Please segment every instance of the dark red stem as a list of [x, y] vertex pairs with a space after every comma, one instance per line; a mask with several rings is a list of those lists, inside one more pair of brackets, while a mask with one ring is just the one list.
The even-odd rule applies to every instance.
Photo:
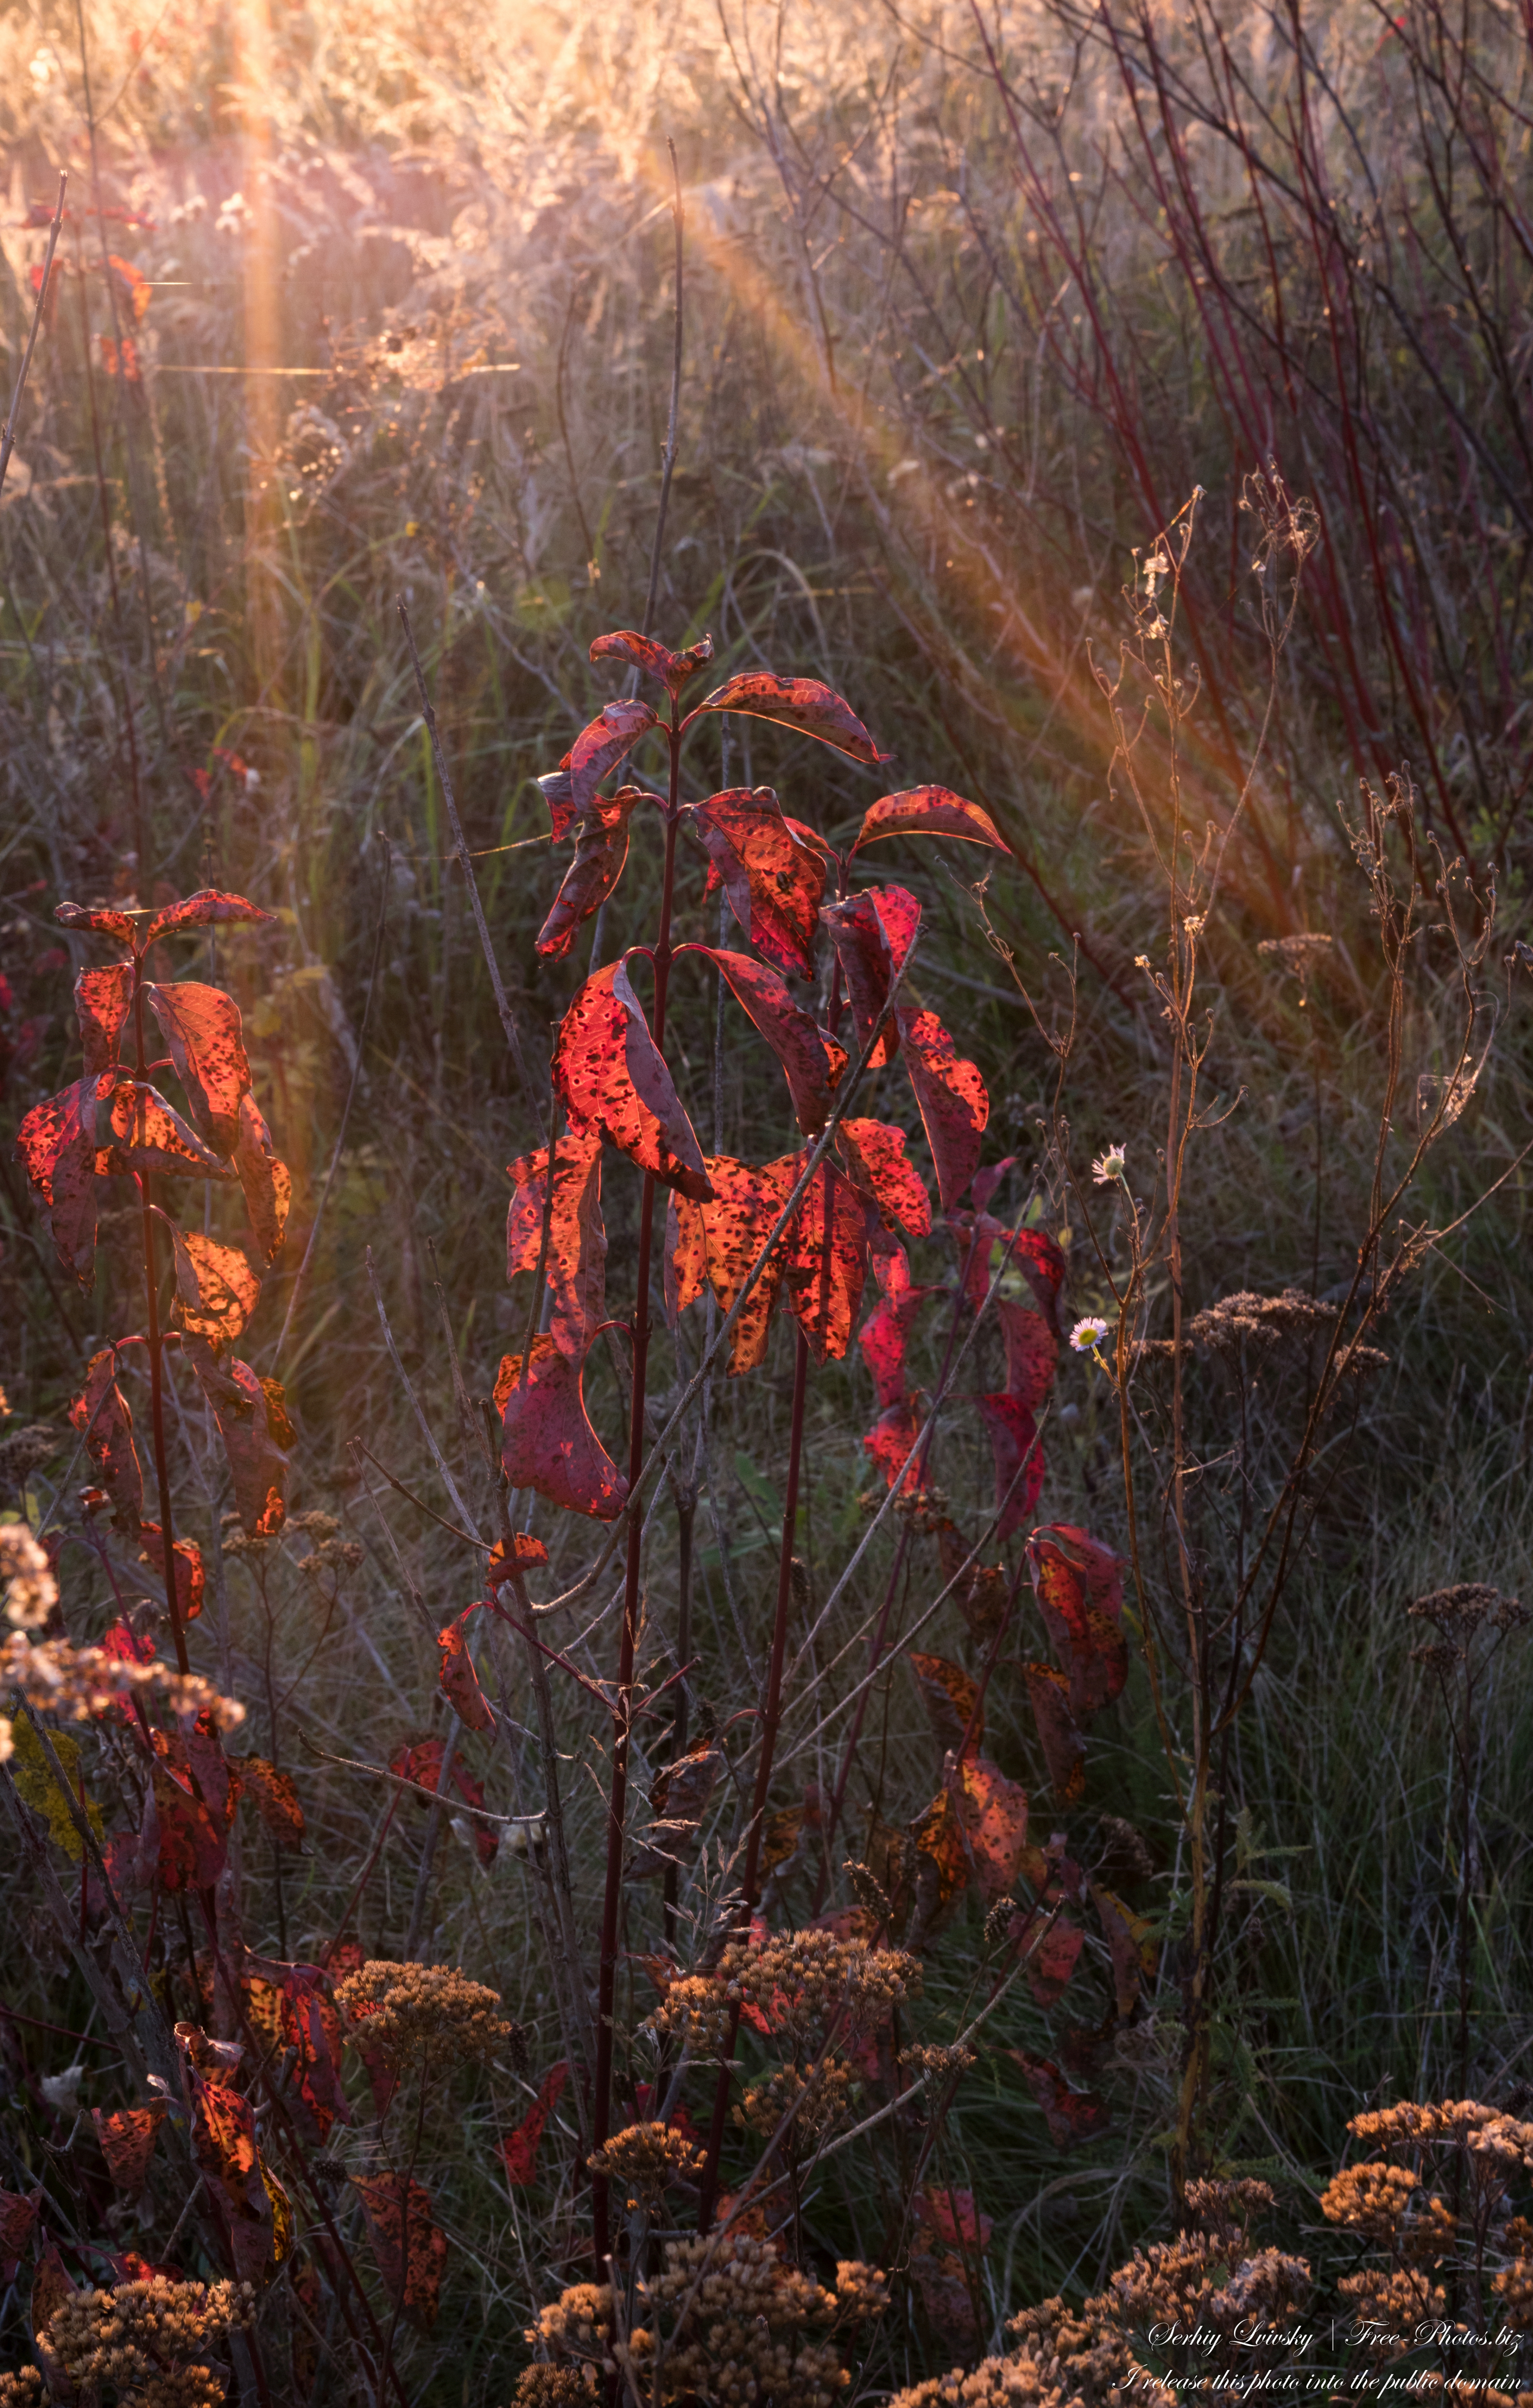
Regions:
[[[154, 1252], [154, 1215], [150, 1174], [146, 1168], [138, 1173], [141, 1198], [143, 1268], [146, 1300], [147, 1340], [150, 1359], [152, 1440], [157, 1483], [165, 1590], [179, 1671], [185, 1676], [191, 1669], [177, 1591], [176, 1556], [166, 1459], [164, 1410], [162, 1351]], [[144, 1082], [147, 1057], [144, 1038], [143, 957], [136, 954], [134, 968], [134, 1017], [136, 1080]], [[144, 1110], [141, 1098], [137, 1110], [139, 1142], [145, 1142]]]

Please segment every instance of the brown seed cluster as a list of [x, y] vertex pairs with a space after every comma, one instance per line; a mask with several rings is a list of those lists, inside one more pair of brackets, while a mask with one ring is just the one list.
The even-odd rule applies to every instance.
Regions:
[[1463, 1643], [1483, 1627], [1503, 1632], [1525, 1627], [1533, 1615], [1518, 1599], [1505, 1598], [1493, 1585], [1465, 1581], [1422, 1596], [1407, 1609], [1410, 1618], [1429, 1621], [1447, 1641]]
[[692, 1974], [670, 1982], [662, 2000], [646, 2020], [644, 2028], [678, 2039], [695, 2060], [718, 2059], [727, 2047], [731, 2009], [720, 1979], [703, 1974]]
[[977, 2060], [974, 2052], [961, 2045], [917, 2044], [901, 2051], [899, 2059], [900, 2065], [915, 2076], [924, 2076], [934, 2084], [939, 2084], [969, 2071]]
[[[221, 1731], [234, 1728], [246, 1717], [243, 1704], [222, 1696], [211, 1683], [197, 1674], [181, 1675], [161, 1660], [143, 1664], [123, 1662], [94, 1646], [77, 1647], [62, 1638], [34, 1641], [26, 1631], [14, 1628], [0, 1643], [0, 1690], [18, 1688], [36, 1712], [79, 1722], [106, 1713], [131, 1692], [155, 1693], [176, 1716], [208, 1715]], [[13, 1753], [9, 1722], [0, 1716], [0, 1762]]]
[[1226, 2243], [1211, 2234], [1182, 2231], [1172, 2242], [1141, 2248], [1110, 2278], [1108, 2291], [1117, 2321], [1127, 2329], [1143, 2330], [1154, 2324], [1203, 2325], [1227, 2336], [1242, 2326], [1280, 2331], [1296, 2321], [1307, 2304], [1312, 2286], [1308, 2263], [1271, 2247], [1255, 2253], [1230, 2267]]
[[0, 2408], [39, 2408], [43, 2398], [42, 2377], [35, 2367], [28, 2366], [9, 2372], [0, 2373]]
[[1447, 2313], [1447, 2295], [1444, 2286], [1419, 2272], [1404, 2269], [1372, 2268], [1340, 2277], [1337, 2291], [1358, 2326], [1371, 2329], [1358, 2337], [1372, 2355], [1388, 2358], [1398, 2357], [1412, 2345], [1414, 2328], [1423, 2320], [1440, 2320]]
[[1188, 2212], [1197, 2226], [1243, 2255], [1250, 2229], [1258, 2217], [1271, 2209], [1275, 2199], [1269, 2184], [1248, 2178], [1236, 2180], [1198, 2179], [1187, 2185], [1185, 2196]]
[[1217, 1352], [1231, 1351], [1241, 1345], [1266, 1350], [1335, 1323], [1338, 1308], [1322, 1303], [1300, 1290], [1290, 1288], [1273, 1297], [1247, 1291], [1233, 1293], [1194, 1315], [1186, 1326], [1193, 1342]]
[[889, 2297], [883, 2276], [856, 2260], [838, 2263], [836, 2291], [828, 2291], [783, 2260], [778, 2242], [736, 2231], [666, 2243], [662, 2272], [638, 2286], [637, 2320], [623, 2342], [615, 2338], [610, 2291], [605, 2286], [577, 2285], [541, 2313], [526, 2342], [554, 2360], [528, 2368], [518, 2381], [514, 2408], [585, 2408], [599, 2374], [627, 2373], [637, 2396], [664, 2402], [700, 2398], [721, 2408], [831, 2408], [851, 2380], [841, 2359], [839, 2339], [847, 2328], [881, 2314]]
[[80, 2291], [57, 2310], [49, 2326], [48, 2345], [71, 2381], [80, 2391], [109, 2384], [122, 2408], [219, 2408], [226, 2391], [223, 2375], [205, 2361], [233, 2329], [254, 2323], [253, 2286], [222, 2282], [211, 2286], [156, 2277], [107, 2289]]
[[614, 2134], [587, 2162], [592, 2171], [603, 2173], [624, 2198], [628, 2212], [654, 2213], [666, 2189], [672, 2182], [695, 2180], [705, 2163], [704, 2153], [672, 2126], [658, 2122], [640, 2122]]
[[1022, 2313], [1008, 2325], [1009, 2335], [1020, 2344], [1019, 2358], [1031, 2362], [1043, 2392], [1062, 2402], [1082, 2402], [1082, 2408], [1115, 2408], [1125, 2399], [1146, 2400], [1152, 2408], [1170, 2408], [1171, 2395], [1133, 2357], [1128, 2341], [1110, 2314], [1110, 2302], [1099, 2295], [1074, 2310], [1057, 2296]]
[[849, 2118], [853, 2075], [839, 2058], [829, 2057], [807, 2069], [786, 2064], [746, 2088], [741, 2103], [734, 2109], [735, 2121], [765, 2141], [770, 2139], [792, 2109], [794, 2119], [784, 2144], [795, 2157], [812, 2148]]
[[433, 2066], [491, 2064], [502, 2053], [518, 2066], [525, 2057], [525, 2040], [520, 2027], [494, 2013], [500, 2004], [499, 1994], [466, 1978], [460, 1969], [371, 1959], [336, 1986], [336, 2005], [355, 2025], [364, 2027], [366, 2044], [396, 2071], [427, 2059]]
[[825, 1930], [805, 1929], [770, 1938], [759, 1946], [737, 1942], [725, 1949], [719, 1964], [728, 2000], [752, 2004], [768, 2018], [775, 2037], [790, 2047], [814, 2039], [842, 2011], [852, 2029], [877, 2030], [895, 2005], [920, 1990], [920, 1961], [906, 1951], [871, 1948], [864, 1939], [843, 1940]]

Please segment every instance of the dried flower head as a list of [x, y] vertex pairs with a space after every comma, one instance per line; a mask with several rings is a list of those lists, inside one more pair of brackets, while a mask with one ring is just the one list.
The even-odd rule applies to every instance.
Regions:
[[[854, 2261], [838, 2268], [837, 2290], [830, 2293], [782, 2258], [778, 2242], [734, 2229], [666, 2243], [664, 2271], [639, 2286], [638, 2316], [626, 2341], [613, 2349], [638, 2396], [666, 2402], [692, 2398], [754, 2408], [831, 2408], [850, 2381], [835, 2337], [847, 2326], [881, 2312], [886, 2297], [881, 2277]], [[664, 2344], [657, 2386], [654, 2370]]]
[[81, 2391], [110, 2383], [122, 2408], [217, 2408], [224, 2397], [224, 2376], [207, 2363], [208, 2353], [222, 2345], [230, 2330], [254, 2323], [254, 2294], [251, 2285], [179, 2283], [159, 2276], [102, 2290], [79, 2291], [56, 2311], [48, 2328], [48, 2345], [67, 2377]]
[[1446, 2288], [1419, 2272], [1404, 2269], [1371, 2268], [1340, 2278], [1338, 2293], [1352, 2312], [1357, 2329], [1356, 2336], [1374, 2356], [1396, 2358], [1413, 2345], [1414, 2328], [1422, 2321], [1441, 2319], [1447, 2309]]
[[548, 2352], [558, 2366], [573, 2360], [615, 2372], [615, 2365], [609, 2354], [613, 2319], [612, 2293], [609, 2286], [584, 2283], [567, 2287], [558, 2299], [539, 2311], [537, 2324], [523, 2332], [528, 2346]]
[[1461, 1644], [1484, 1627], [1503, 1633], [1525, 1626], [1533, 1616], [1519, 1600], [1503, 1597], [1494, 1586], [1481, 1583], [1464, 1581], [1420, 1597], [1407, 1609], [1410, 1618], [1430, 1621], [1445, 1640]]
[[604, 2174], [624, 2198], [628, 2212], [654, 2212], [665, 2190], [672, 2182], [695, 2180], [705, 2162], [704, 2154], [684, 2134], [669, 2125], [653, 2121], [635, 2124], [615, 2134], [587, 2162], [592, 2171]]
[[24, 1522], [0, 1523], [0, 1581], [4, 1581], [6, 1617], [15, 1628], [33, 1632], [44, 1627], [57, 1602], [58, 1592], [47, 1554]]
[[1125, 1182], [1125, 1144], [1120, 1143], [1106, 1149], [1093, 1160], [1092, 1171], [1095, 1183], [1103, 1184]]
[[354, 2024], [365, 2024], [366, 2045], [396, 2070], [427, 2057], [435, 2064], [489, 2064], [502, 2052], [519, 2065], [524, 2057], [524, 2036], [518, 2026], [493, 2012], [500, 2006], [499, 1994], [466, 1978], [458, 1968], [371, 1959], [336, 1986], [335, 2002]]
[[602, 2381], [595, 2365], [563, 2367], [536, 2362], [521, 2372], [513, 2394], [513, 2408], [594, 2408], [602, 2396]]
[[1375, 2242], [1391, 2243], [1403, 2226], [1420, 2185], [1416, 2172], [1408, 2168], [1374, 2161], [1340, 2170], [1320, 2198], [1321, 2212], [1328, 2221], [1360, 2232]]
[[[130, 1692], [152, 1692], [162, 1698], [172, 1714], [183, 1718], [206, 1715], [222, 1730], [231, 1729], [244, 1720], [246, 1709], [238, 1701], [225, 1698], [199, 1674], [181, 1675], [159, 1659], [144, 1664], [126, 1662], [98, 1647], [76, 1647], [61, 1638], [34, 1642], [24, 1631], [14, 1631], [0, 1646], [0, 1687], [16, 1687], [36, 1711], [74, 1722], [95, 1717], [122, 1705]], [[0, 1762], [13, 1753], [9, 1722], [0, 1716]]]
[[1215, 1352], [1231, 1351], [1241, 1344], [1267, 1350], [1283, 1341], [1310, 1336], [1318, 1327], [1333, 1325], [1338, 1310], [1298, 1290], [1290, 1288], [1274, 1297], [1243, 1291], [1232, 1294], [1191, 1317], [1186, 1329], [1194, 1341]]
[[1255, 2178], [1225, 2180], [1196, 2180], [1188, 2184], [1185, 2196], [1188, 2213], [1197, 2226], [1226, 2243], [1244, 2243], [1253, 2222], [1275, 2204], [1271, 2186]]
[[920, 1989], [920, 1961], [906, 1951], [870, 1948], [864, 1939], [840, 1939], [829, 1931], [804, 1929], [770, 1938], [761, 1944], [734, 1942], [721, 1956], [720, 1968], [729, 2000], [750, 2004], [767, 2018], [773, 2034], [791, 2047], [821, 2034], [831, 2018], [843, 2011], [851, 2028], [874, 2031], [884, 2020], [892, 2007]]
[[764, 2140], [771, 2139], [791, 2111], [794, 2117], [783, 2144], [791, 2157], [797, 2157], [815, 2146], [848, 2117], [854, 2077], [847, 2064], [834, 2057], [825, 2057], [806, 2070], [791, 2064], [779, 2067], [762, 2080], [748, 2086], [734, 2113], [736, 2122]]
[[1273, 962], [1283, 971], [1296, 978], [1306, 987], [1313, 972], [1328, 953], [1333, 941], [1329, 935], [1322, 933], [1305, 933], [1258, 942], [1257, 954]]
[[974, 2052], [961, 2045], [915, 2044], [900, 2052], [899, 2062], [908, 2071], [935, 2083], [944, 2082], [970, 2070], [977, 2060]]
[[60, 1432], [48, 1423], [33, 1423], [10, 1431], [0, 1441], [0, 1480], [18, 1488], [23, 1486], [29, 1473], [61, 1451], [63, 1442]]
[[36, 2367], [26, 2366], [12, 2372], [0, 2374], [0, 2408], [39, 2408], [43, 2399], [43, 2380]]
[[731, 2017], [729, 2003], [719, 1977], [695, 1973], [669, 1982], [663, 1999], [647, 2018], [642, 2028], [679, 2039], [693, 2058], [703, 2060], [720, 2057], [727, 2045]]

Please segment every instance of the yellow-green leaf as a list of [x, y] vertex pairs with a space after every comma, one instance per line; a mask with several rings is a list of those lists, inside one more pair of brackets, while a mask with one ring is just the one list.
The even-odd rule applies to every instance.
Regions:
[[[21, 1717], [13, 1723], [11, 1770], [18, 1789], [25, 1802], [45, 1816], [51, 1837], [73, 1861], [80, 1861], [84, 1845], [36, 1731], [29, 1721]], [[61, 1764], [79, 1799], [79, 1742], [63, 1732], [50, 1735]], [[104, 1838], [105, 1827], [99, 1808], [86, 1796], [85, 1808], [92, 1828], [98, 1839]]]

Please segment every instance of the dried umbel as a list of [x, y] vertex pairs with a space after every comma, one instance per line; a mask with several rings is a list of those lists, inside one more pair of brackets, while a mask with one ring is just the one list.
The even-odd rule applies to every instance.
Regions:
[[1464, 1581], [1420, 1597], [1407, 1610], [1410, 1618], [1431, 1622], [1445, 1641], [1461, 1648], [1481, 1629], [1492, 1629], [1500, 1635], [1525, 1627], [1533, 1616], [1519, 1599], [1506, 1598], [1491, 1584]]
[[205, 2361], [233, 2329], [254, 2323], [253, 2287], [223, 2282], [211, 2286], [156, 2277], [103, 2290], [79, 2291], [56, 2311], [48, 2328], [48, 2344], [65, 2374], [82, 2390], [109, 2384], [122, 2408], [216, 2408], [225, 2394], [225, 2376]]
[[974, 2052], [962, 2045], [916, 2044], [900, 2052], [899, 2062], [911, 2074], [924, 2077], [931, 2083], [939, 2084], [967, 2072], [977, 2061]]
[[0, 2373], [0, 2408], [40, 2408], [44, 2396], [42, 2377], [35, 2367], [28, 2366], [10, 2372]]
[[1053, 2398], [1085, 2408], [1112, 2408], [1128, 2397], [1147, 2401], [1152, 2408], [1168, 2408], [1171, 2396], [1136, 2358], [1105, 2295], [1087, 2300], [1078, 2311], [1055, 2296], [1012, 2318], [1006, 2330], [1018, 2346], [1017, 2361], [1031, 2365], [1034, 2378]]
[[870, 1948], [862, 1939], [843, 1940], [827, 1931], [808, 1929], [771, 1938], [760, 1946], [734, 1943], [724, 1951], [719, 1965], [729, 2000], [751, 2004], [768, 2018], [774, 2036], [786, 2045], [801, 2044], [823, 2031], [835, 2017], [843, 2013], [850, 2029], [876, 2030], [895, 2005], [920, 1990], [920, 1961], [906, 1951]]
[[1241, 2255], [1253, 2222], [1275, 2204], [1270, 2185], [1256, 2179], [1246, 2178], [1234, 2180], [1196, 2180], [1188, 2184], [1185, 2195], [1187, 2210], [1195, 2224], [1227, 2244], [1239, 2244]]
[[735, 2113], [735, 2121], [765, 2141], [771, 2139], [791, 2111], [793, 2119], [783, 2144], [795, 2157], [815, 2145], [849, 2117], [853, 2076], [844, 2062], [831, 2056], [805, 2070], [793, 2065], [780, 2067], [763, 2080], [748, 2086]]
[[[231, 1730], [245, 1719], [245, 1707], [223, 1695], [199, 1674], [180, 1674], [158, 1659], [146, 1664], [125, 1662], [99, 1647], [76, 1647], [61, 1638], [34, 1641], [24, 1630], [14, 1630], [0, 1646], [0, 1688], [18, 1689], [35, 1712], [75, 1722], [95, 1717], [121, 1704], [130, 1692], [156, 1695], [173, 1714], [183, 1719], [206, 1715], [222, 1730]], [[0, 1716], [0, 1762], [13, 1753], [9, 1721]]]
[[1202, 2325], [1229, 2336], [1240, 2326], [1279, 2331], [1298, 2318], [1313, 2287], [1307, 2262], [1272, 2248], [1257, 2252], [1231, 2266], [1226, 2243], [1210, 2234], [1182, 2231], [1171, 2242], [1142, 2248], [1110, 2278], [1107, 2295], [1117, 2321], [1128, 2330], [1144, 2330], [1153, 2325]]
[[494, 2013], [501, 2003], [497, 1993], [466, 1978], [459, 1969], [371, 1959], [336, 1986], [336, 2004], [352, 2024], [364, 2027], [366, 2047], [395, 2071], [426, 2059], [437, 2069], [449, 2065], [491, 2064], [501, 2054], [520, 2067], [525, 2056], [524, 2037], [519, 2026]]
[[662, 2401], [695, 2397], [740, 2408], [830, 2408], [851, 2379], [841, 2360], [838, 2338], [844, 2329], [881, 2313], [887, 2298], [881, 2276], [858, 2261], [840, 2262], [834, 2294], [783, 2260], [776, 2241], [729, 2232], [666, 2243], [664, 2272], [638, 2287], [638, 2321], [614, 2353], [641, 2398], [656, 2396], [655, 2363], [660, 2358], [658, 2397]]
[[672, 2182], [695, 2180], [705, 2163], [703, 2152], [673, 2127], [660, 2122], [643, 2122], [629, 2127], [612, 2136], [587, 2162], [593, 2171], [604, 2174], [624, 2200], [629, 2212], [654, 2212], [665, 2190]]
[[720, 2057], [727, 2045], [731, 2017], [729, 2003], [719, 1977], [695, 1973], [668, 1983], [664, 1998], [645, 2021], [643, 2028], [679, 2040], [693, 2058], [700, 2060]]
[[1335, 1323], [1338, 1309], [1292, 1287], [1274, 1297], [1238, 1291], [1191, 1317], [1186, 1329], [1193, 1341], [1218, 1353], [1241, 1346], [1268, 1349]]
[[571, 2361], [608, 2372], [616, 2371], [609, 2352], [614, 2314], [610, 2286], [587, 2283], [570, 2286], [539, 2312], [536, 2326], [526, 2329], [523, 2336], [529, 2346], [548, 2352], [557, 2367], [564, 2367]]
[[4, 1583], [6, 1618], [17, 1629], [32, 1631], [44, 1627], [58, 1599], [58, 1591], [47, 1554], [25, 1523], [0, 1523], [0, 1582]]
[[1416, 2271], [1377, 2268], [1342, 2276], [1337, 2285], [1339, 2295], [1354, 2318], [1354, 2335], [1373, 2355], [1395, 2358], [1414, 2345], [1415, 2328], [1422, 2322], [1440, 2320], [1447, 2313], [1447, 2295], [1444, 2286]]

